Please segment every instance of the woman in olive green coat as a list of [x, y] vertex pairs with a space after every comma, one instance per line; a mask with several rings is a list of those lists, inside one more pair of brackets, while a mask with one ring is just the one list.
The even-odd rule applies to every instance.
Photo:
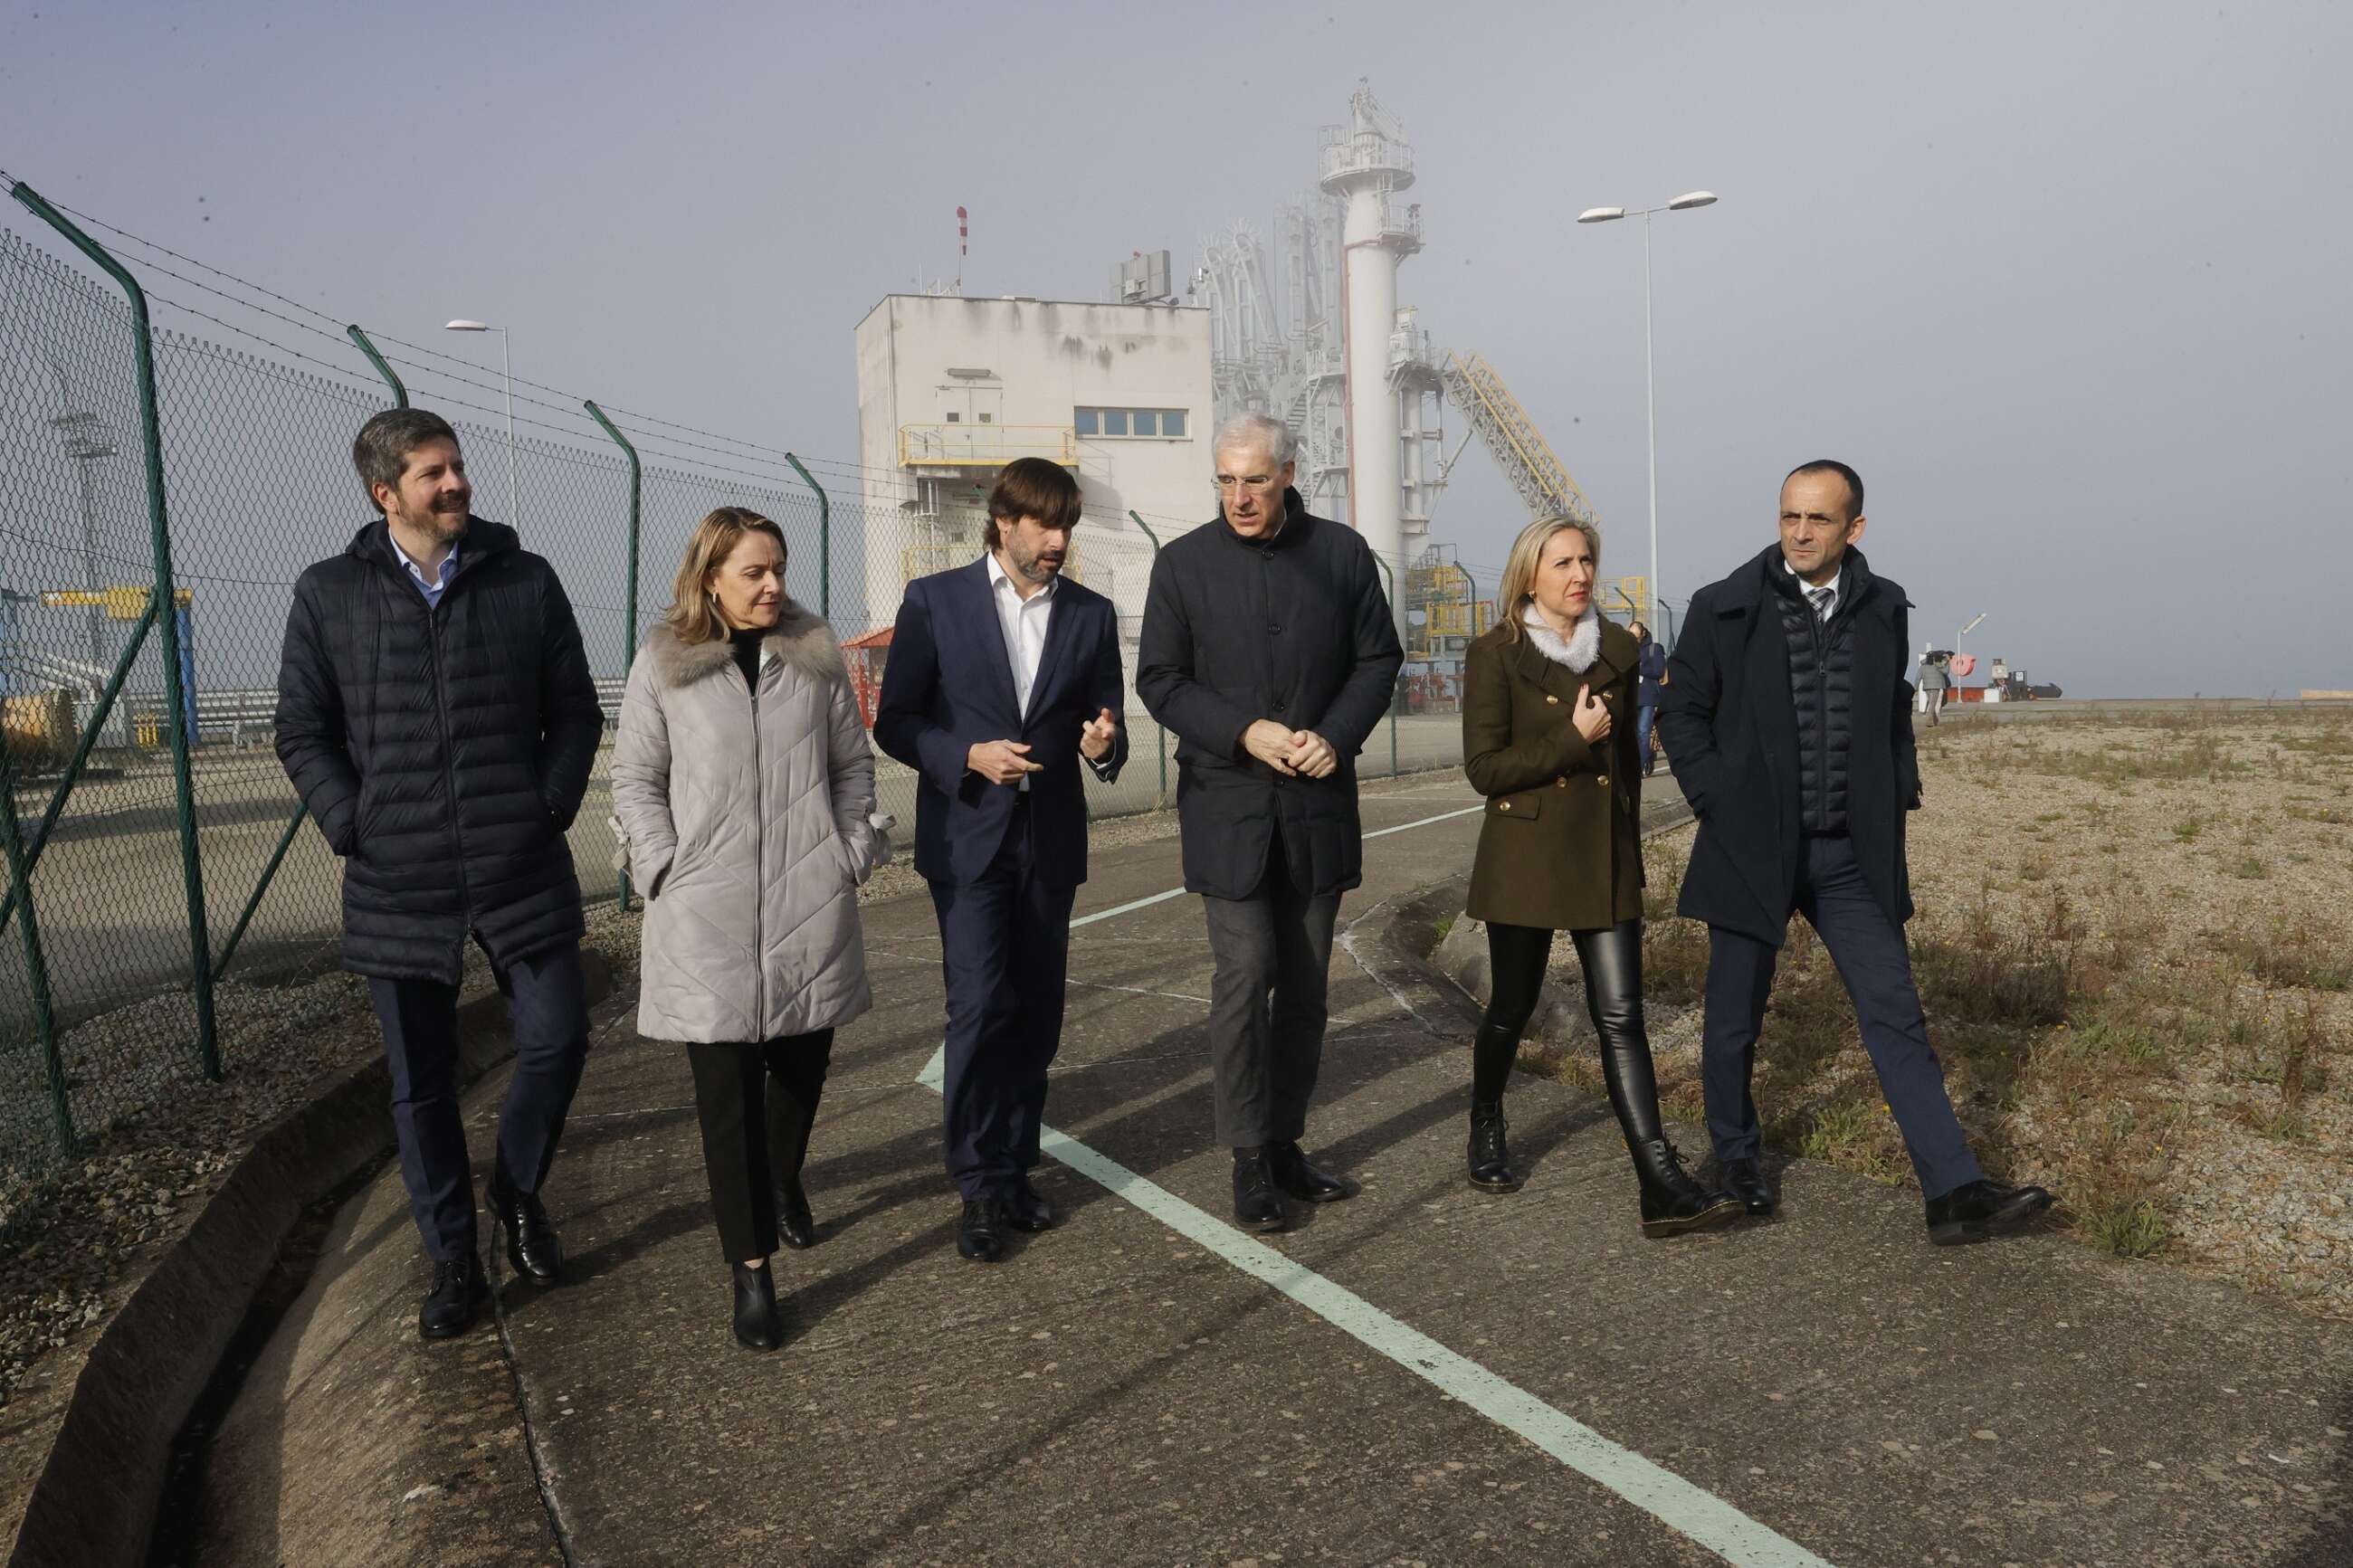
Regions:
[[1532, 523], [1514, 544], [1498, 597], [1499, 624], [1468, 648], [1463, 684], [1464, 762], [1471, 784], [1488, 800], [1465, 912], [1487, 924], [1493, 994], [1476, 1037], [1468, 1167], [1473, 1184], [1504, 1193], [1521, 1184], [1509, 1162], [1501, 1101], [1521, 1037], [1537, 1000], [1556, 932], [1568, 931], [1578, 955], [1610, 1099], [1636, 1168], [1644, 1235], [1666, 1236], [1729, 1219], [1740, 1211], [1735, 1201], [1694, 1181], [1663, 1135], [1641, 998], [1642, 868], [1639, 831], [1641, 770], [1635, 718], [1640, 648], [1633, 635], [1600, 616], [1593, 601], [1599, 551], [1597, 529], [1560, 516]]

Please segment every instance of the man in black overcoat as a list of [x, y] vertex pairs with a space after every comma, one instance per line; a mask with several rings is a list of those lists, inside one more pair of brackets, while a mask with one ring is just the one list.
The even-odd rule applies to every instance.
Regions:
[[581, 805], [603, 723], [574, 612], [550, 563], [521, 549], [512, 527], [473, 517], [461, 450], [453, 429], [436, 414], [399, 408], [372, 417], [354, 441], [353, 464], [380, 518], [360, 528], [342, 552], [304, 571], [296, 585], [282, 652], [275, 734], [277, 754], [330, 848], [343, 859], [344, 967], [368, 978], [385, 1041], [402, 1173], [435, 1275], [418, 1318], [424, 1338], [449, 1338], [470, 1328], [488, 1293], [477, 1249], [475, 1194], [457, 1095], [457, 1006], [466, 942], [480, 943], [507, 999], [517, 1051], [487, 1195], [518, 1273], [543, 1286], [557, 1281], [561, 1248], [540, 1194], [585, 1058], [587, 1037], [579, 888], [565, 834]]
[[1286, 1225], [1283, 1195], [1316, 1203], [1347, 1196], [1348, 1184], [1313, 1167], [1300, 1146], [1325, 1034], [1329, 955], [1341, 893], [1361, 883], [1362, 850], [1354, 760], [1390, 707], [1403, 655], [1372, 551], [1356, 531], [1309, 513], [1293, 484], [1296, 439], [1278, 419], [1251, 414], [1229, 421], [1213, 441], [1220, 517], [1172, 541], [1155, 561], [1147, 595], [1136, 686], [1150, 713], [1178, 738], [1179, 805], [1186, 889], [1203, 896], [1215, 966], [1209, 1022], [1218, 1136], [1233, 1150], [1236, 1215], [1262, 1232]]
[[1856, 1009], [1861, 1034], [1923, 1186], [1930, 1239], [1941, 1244], [1978, 1240], [2024, 1226], [2051, 1205], [2047, 1191], [1987, 1181], [1957, 1123], [1928, 1034], [1903, 932], [1913, 911], [1905, 852], [1905, 816], [1922, 798], [1912, 723], [1906, 595], [1894, 583], [1874, 576], [1857, 546], [1865, 530], [1861, 478], [1844, 463], [1823, 459], [1794, 469], [1781, 489], [1778, 541], [1728, 577], [1694, 594], [1672, 656], [1658, 722], [1674, 776], [1700, 822], [1677, 908], [1711, 927], [1711, 956], [1704, 1003], [1703, 1079], [1709, 1129], [1727, 1187], [1755, 1215], [1771, 1213], [1777, 1199], [1760, 1167], [1760, 1126], [1750, 1091], [1754, 1051], [1789, 915], [1803, 912], [1827, 946]]

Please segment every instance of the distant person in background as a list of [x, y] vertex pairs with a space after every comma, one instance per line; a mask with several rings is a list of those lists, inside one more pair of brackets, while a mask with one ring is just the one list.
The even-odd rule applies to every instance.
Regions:
[[744, 508], [723, 507], [707, 515], [691, 534], [669, 610], [650, 631], [631, 669], [611, 764], [613, 803], [631, 877], [644, 895], [638, 1033], [686, 1045], [719, 1242], [733, 1271], [733, 1331], [746, 1349], [774, 1351], [784, 1339], [770, 1258], [780, 1242], [805, 1249], [818, 1239], [801, 1174], [837, 1031], [871, 1007], [856, 891], [888, 852], [887, 818], [875, 815], [874, 762], [840, 648], [829, 624], [786, 595], [786, 545], [776, 523]]
[[897, 617], [873, 730], [878, 746], [919, 774], [915, 865], [932, 893], [942, 944], [947, 1009], [942, 1086], [946, 1163], [963, 1201], [955, 1237], [960, 1257], [986, 1264], [1004, 1256], [1008, 1228], [1033, 1234], [1051, 1228], [1057, 1215], [1029, 1178], [1040, 1160], [1042, 1116], [1063, 1022], [1071, 910], [1087, 871], [1087, 818], [1080, 762], [1103, 783], [1114, 782], [1128, 753], [1117, 621], [1111, 600], [1060, 574], [1082, 509], [1079, 482], [1068, 469], [1041, 458], [1008, 463], [988, 496], [980, 560], [910, 583]]
[[462, 452], [452, 426], [425, 410], [400, 408], [370, 418], [353, 443], [353, 465], [379, 519], [360, 528], [343, 552], [303, 572], [296, 585], [283, 646], [274, 738], [277, 754], [331, 849], [343, 859], [343, 966], [367, 978], [385, 1040], [402, 1176], [434, 1273], [417, 1323], [425, 1339], [452, 1338], [470, 1328], [489, 1293], [479, 1256], [472, 1173], [457, 1094], [459, 992], [469, 939], [484, 950], [507, 1004], [516, 1050], [487, 1192], [493, 1226], [505, 1226], [515, 1270], [542, 1287], [557, 1283], [562, 1250], [541, 1194], [587, 1051], [581, 895], [565, 834], [582, 803], [604, 721], [572, 609], [552, 565], [521, 548], [512, 527], [473, 517]]
[[1662, 1127], [1641, 1001], [1642, 881], [1637, 741], [1621, 721], [1634, 703], [1640, 649], [1634, 637], [1600, 616], [1592, 602], [1600, 537], [1592, 525], [1558, 516], [1529, 524], [1513, 546], [1501, 581], [1499, 625], [1470, 645], [1465, 659], [1462, 730], [1466, 774], [1487, 803], [1465, 912], [1485, 923], [1492, 964], [1492, 999], [1474, 1040], [1468, 1170], [1472, 1184], [1494, 1193], [1516, 1190], [1522, 1178], [1510, 1165], [1502, 1100], [1524, 1031], [1539, 996], [1556, 932], [1568, 931], [1579, 962], [1609, 1099], [1635, 1167], [1642, 1232], [1655, 1238], [1736, 1218], [1741, 1206], [1725, 1193], [1703, 1187], [1685, 1172]]
[[1760, 1125], [1750, 1091], [1754, 1053], [1790, 914], [1803, 912], [1829, 951], [1855, 1008], [1861, 1034], [1923, 1187], [1928, 1237], [1938, 1245], [1974, 1241], [2022, 1227], [2052, 1205], [2048, 1191], [1986, 1180], [1955, 1116], [1914, 980], [1903, 927], [1913, 912], [1905, 850], [1905, 815], [1922, 795], [1909, 702], [1907, 598], [1895, 584], [1874, 576], [1857, 546], [1865, 531], [1862, 480], [1847, 464], [1823, 459], [1793, 469], [1780, 490], [1778, 541], [1732, 574], [1694, 595], [1674, 654], [1660, 721], [1675, 776], [1700, 823], [1677, 907], [1711, 928], [1703, 1037], [1703, 1081], [1710, 1131], [1726, 1186], [1754, 1215], [1770, 1214], [1778, 1200], [1762, 1170]]
[[1926, 712], [1933, 726], [1940, 724], [1940, 716], [1951, 682], [1949, 668], [1949, 655], [1931, 647], [1923, 652], [1920, 688], [1925, 700]]
[[1145, 614], [1136, 687], [1153, 717], [1177, 735], [1184, 886], [1203, 898], [1214, 971], [1208, 1026], [1218, 1138], [1232, 1150], [1236, 1218], [1255, 1231], [1281, 1230], [1289, 1222], [1283, 1198], [1318, 1204], [1349, 1196], [1351, 1184], [1312, 1165], [1301, 1147], [1326, 1031], [1330, 954], [1341, 895], [1362, 882], [1362, 840], [1354, 759], [1394, 701], [1403, 655], [1374, 555], [1356, 531], [1310, 513], [1293, 485], [1297, 440], [1281, 420], [1255, 413], [1227, 420], [1211, 442], [1219, 517], [1172, 541], [1154, 563]]
[[1651, 777], [1655, 766], [1653, 727], [1662, 695], [1662, 686], [1667, 665], [1665, 649], [1654, 640], [1644, 622], [1633, 621], [1627, 629], [1636, 637], [1640, 650], [1637, 662], [1636, 734], [1642, 776]]

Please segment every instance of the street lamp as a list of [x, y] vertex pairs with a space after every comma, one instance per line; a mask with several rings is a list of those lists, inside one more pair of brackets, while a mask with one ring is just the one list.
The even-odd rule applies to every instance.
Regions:
[[517, 468], [519, 461], [514, 435], [512, 409], [512, 384], [509, 354], [509, 335], [506, 328], [467, 318], [447, 321], [445, 330], [470, 332], [496, 331], [501, 339], [501, 368], [505, 392], [505, 411], [509, 453], [510, 525], [520, 529], [521, 523], [517, 496]]
[[1631, 210], [1620, 206], [1596, 206], [1582, 211], [1577, 220], [1579, 224], [1597, 224], [1639, 215], [1644, 219], [1644, 295], [1646, 396], [1649, 426], [1651, 598], [1655, 619], [1658, 616], [1660, 595], [1655, 417], [1655, 380], [1653, 365], [1651, 316], [1651, 219], [1657, 212], [1690, 210], [1714, 204], [1719, 199], [1713, 192], [1694, 191], [1677, 196], [1662, 205]]

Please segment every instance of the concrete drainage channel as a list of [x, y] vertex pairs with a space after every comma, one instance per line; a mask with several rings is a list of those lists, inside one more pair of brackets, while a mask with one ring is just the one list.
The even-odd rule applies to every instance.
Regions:
[[[87, 1353], [48, 1443], [25, 1464], [6, 1562], [10, 1568], [142, 1562], [185, 1563], [195, 1532], [210, 1441], [275, 1325], [319, 1261], [318, 1248], [339, 1205], [381, 1171], [393, 1148], [387, 1071], [380, 1056], [329, 1082], [312, 1100], [264, 1130], [182, 1234], [130, 1291]], [[460, 1005], [461, 1082], [473, 1083], [512, 1056], [502, 999], [487, 987]], [[591, 949], [583, 952], [592, 1009], [608, 1002], [614, 986], [610, 964]]]

